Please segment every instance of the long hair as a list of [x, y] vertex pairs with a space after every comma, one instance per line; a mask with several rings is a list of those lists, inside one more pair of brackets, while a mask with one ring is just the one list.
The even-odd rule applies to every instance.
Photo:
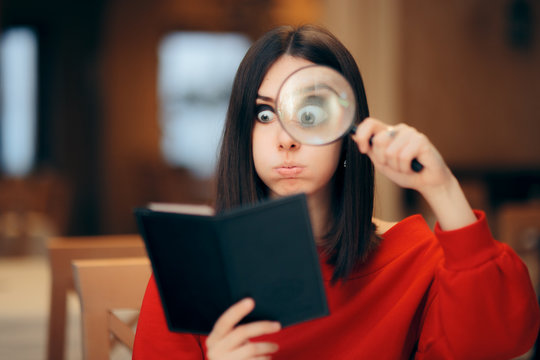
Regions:
[[[369, 115], [363, 82], [357, 66], [352, 56], [339, 40], [323, 28], [312, 25], [305, 25], [300, 27], [282, 26], [269, 31], [253, 44], [246, 54], [238, 69], [234, 82], [226, 119], [217, 171], [217, 184], [216, 211], [220, 212], [229, 209], [258, 202], [268, 197], [268, 190], [255, 171], [252, 152], [252, 132], [254, 125], [257, 92], [265, 74], [276, 60], [283, 55], [289, 55], [334, 68], [348, 79], [354, 89], [357, 103], [356, 123], [360, 122]], [[334, 266], [332, 281], [345, 280], [356, 265], [361, 264], [376, 245], [375, 228], [372, 222], [374, 185], [374, 169], [369, 157], [359, 152], [356, 143], [346, 136], [343, 140], [340, 163], [346, 162], [346, 167], [339, 165], [332, 180], [334, 184], [330, 204], [331, 208], [330, 231], [326, 234], [323, 247], [330, 264]]]

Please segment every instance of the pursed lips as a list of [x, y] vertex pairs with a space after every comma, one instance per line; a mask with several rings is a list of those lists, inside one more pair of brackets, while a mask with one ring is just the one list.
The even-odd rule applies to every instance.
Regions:
[[280, 176], [288, 178], [293, 178], [297, 176], [303, 171], [304, 167], [304, 166], [298, 164], [286, 163], [287, 164], [282, 164], [278, 166], [274, 167], [274, 169]]

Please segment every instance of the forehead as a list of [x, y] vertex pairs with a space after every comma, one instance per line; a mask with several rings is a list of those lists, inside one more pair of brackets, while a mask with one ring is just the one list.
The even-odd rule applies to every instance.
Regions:
[[298, 69], [314, 63], [310, 61], [302, 58], [285, 55], [279, 58], [269, 69], [267, 73], [266, 73], [260, 86], [258, 94], [265, 97], [275, 99], [280, 86], [289, 75]]

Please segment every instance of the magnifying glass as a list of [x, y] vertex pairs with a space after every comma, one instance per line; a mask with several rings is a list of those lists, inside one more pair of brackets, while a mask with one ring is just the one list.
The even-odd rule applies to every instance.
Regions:
[[[353, 90], [349, 83], [339, 72], [332, 68], [320, 65], [308, 65], [297, 70], [288, 76], [281, 85], [276, 100], [276, 110], [279, 121], [286, 132], [294, 139], [303, 144], [312, 145], [323, 145], [331, 143], [348, 134], [355, 133], [356, 129], [354, 123], [356, 112], [356, 102]], [[418, 173], [424, 167], [415, 158], [411, 164], [411, 168]]]

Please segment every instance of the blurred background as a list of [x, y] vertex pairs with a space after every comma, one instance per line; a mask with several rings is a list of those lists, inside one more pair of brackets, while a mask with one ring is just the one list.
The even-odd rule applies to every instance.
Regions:
[[[422, 0], [115, 0], [70, 1], [64, 0], [0, 0], [0, 260], [46, 255], [46, 239], [53, 235], [86, 235], [136, 233], [132, 209], [151, 201], [170, 202], [211, 203], [213, 198], [213, 174], [218, 145], [234, 73], [248, 46], [274, 25], [313, 23], [325, 26], [337, 35], [355, 56], [363, 76], [372, 115], [390, 123], [406, 122], [418, 128], [432, 140], [461, 182], [473, 206], [487, 211], [494, 234], [500, 234], [501, 211], [508, 206], [530, 206], [540, 200], [540, 2], [533, 0], [464, 0], [445, 2]], [[416, 212], [422, 213], [431, 225], [434, 221], [424, 202], [413, 192], [400, 189], [378, 177], [376, 215], [392, 221]], [[538, 229], [528, 231], [523, 251], [529, 253], [538, 247]]]

